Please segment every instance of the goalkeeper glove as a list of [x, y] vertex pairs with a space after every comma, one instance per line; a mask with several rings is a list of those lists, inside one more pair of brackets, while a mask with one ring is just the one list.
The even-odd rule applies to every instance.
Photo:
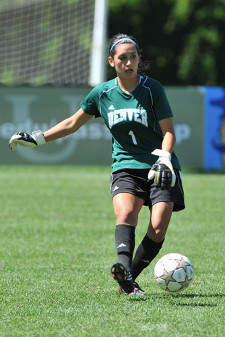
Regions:
[[171, 154], [168, 152], [163, 150], [157, 149], [152, 152], [153, 155], [159, 156], [158, 160], [156, 162], [151, 168], [148, 175], [148, 179], [151, 180], [154, 178], [154, 182], [158, 188], [165, 189], [169, 189], [173, 187], [174, 187], [176, 181], [176, 177], [171, 161]]
[[9, 141], [9, 147], [13, 150], [15, 150], [17, 145], [18, 144], [25, 147], [34, 147], [38, 145], [42, 145], [42, 144], [46, 143], [45, 139], [43, 135], [42, 131], [38, 130], [39, 131], [33, 131], [31, 135], [25, 132], [19, 132], [13, 135]]

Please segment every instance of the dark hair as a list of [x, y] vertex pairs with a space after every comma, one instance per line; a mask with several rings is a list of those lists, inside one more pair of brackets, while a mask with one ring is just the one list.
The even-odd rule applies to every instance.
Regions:
[[121, 44], [129, 42], [132, 43], [132, 40], [136, 48], [137, 52], [140, 57], [140, 62], [138, 68], [138, 73], [140, 74], [144, 74], [150, 67], [150, 62], [148, 61], [142, 62], [141, 57], [141, 53], [142, 51], [137, 42], [136, 38], [131, 35], [123, 34], [120, 33], [115, 35], [110, 39], [109, 48], [109, 56], [114, 57], [115, 52], [115, 48], [117, 44]]
[[[113, 36], [110, 41], [109, 50], [109, 55], [113, 57], [115, 53], [115, 46], [118, 44], [116, 43], [121, 44], [129, 42], [132, 43], [133, 40], [133, 44], [134, 43], [138, 53], [140, 56], [141, 51], [136, 40], [133, 36], [125, 34], [123, 34], [119, 33], [119, 34]], [[118, 41], [121, 40], [120, 42]]]

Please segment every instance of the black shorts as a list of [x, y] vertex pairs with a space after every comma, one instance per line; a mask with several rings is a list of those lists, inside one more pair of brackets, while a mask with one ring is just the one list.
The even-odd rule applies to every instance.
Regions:
[[174, 170], [176, 175], [176, 181], [175, 185], [172, 189], [168, 190], [162, 190], [161, 188], [157, 188], [153, 182], [154, 181], [148, 181], [147, 177], [148, 175], [149, 169], [127, 169], [123, 170], [120, 170], [112, 173], [111, 178], [111, 193], [112, 197], [120, 193], [129, 193], [134, 195], [144, 200], [144, 205], [151, 207], [156, 203], [164, 201], [167, 202], [174, 202], [174, 206], [173, 211], [179, 211], [185, 208], [184, 198], [184, 194], [182, 184], [181, 172], [176, 169]]

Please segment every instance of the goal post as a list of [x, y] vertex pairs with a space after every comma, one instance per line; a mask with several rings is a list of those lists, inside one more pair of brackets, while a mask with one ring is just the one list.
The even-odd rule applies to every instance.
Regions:
[[106, 68], [105, 64], [106, 44], [106, 27], [108, 8], [108, 0], [95, 0], [95, 6], [94, 21], [93, 34], [91, 54], [90, 63], [90, 70], [89, 85], [93, 86], [97, 85], [105, 80], [105, 72]]

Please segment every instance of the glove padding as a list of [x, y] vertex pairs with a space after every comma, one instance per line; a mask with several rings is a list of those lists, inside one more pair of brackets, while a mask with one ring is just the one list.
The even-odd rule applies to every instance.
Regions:
[[38, 130], [39, 131], [33, 131], [31, 135], [25, 132], [19, 132], [13, 135], [9, 141], [9, 147], [13, 150], [15, 150], [18, 144], [25, 147], [36, 147], [37, 145], [41, 145], [45, 143], [46, 143], [45, 139], [43, 135], [42, 131]]
[[155, 182], [157, 188], [165, 189], [169, 189], [173, 187], [174, 187], [176, 181], [176, 177], [171, 161], [171, 155], [169, 152], [162, 150], [157, 149], [152, 152], [153, 155], [158, 155], [159, 157], [155, 164], [154, 164], [149, 172], [148, 177], [149, 180], [152, 180], [154, 177], [154, 184]]

